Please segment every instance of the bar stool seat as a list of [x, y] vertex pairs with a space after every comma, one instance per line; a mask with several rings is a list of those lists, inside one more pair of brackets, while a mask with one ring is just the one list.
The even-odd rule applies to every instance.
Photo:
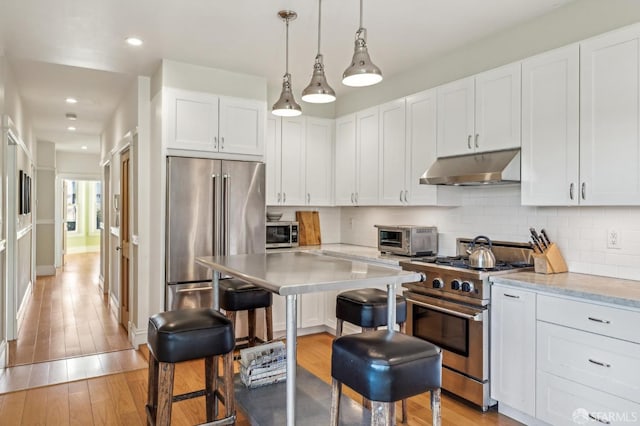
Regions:
[[371, 425], [395, 425], [395, 402], [429, 391], [431, 395], [432, 421], [434, 426], [440, 426], [440, 394], [442, 370], [442, 352], [440, 348], [421, 339], [393, 331], [377, 330], [359, 334], [342, 336], [334, 340], [332, 347], [331, 373], [332, 377], [332, 426], [338, 425], [339, 417], [339, 404], [342, 384], [345, 384], [372, 402]]
[[236, 324], [236, 315], [238, 311], [248, 311], [248, 336], [238, 338], [237, 344], [239, 348], [247, 346], [254, 346], [258, 340], [256, 336], [256, 309], [265, 308], [266, 337], [268, 342], [273, 340], [272, 311], [272, 293], [264, 289], [242, 280], [234, 278], [229, 278], [219, 281], [219, 292], [220, 308], [224, 310], [228, 319], [230, 320], [235, 330]]
[[[169, 425], [171, 420], [172, 403], [201, 396], [206, 396], [207, 422], [217, 425], [235, 424], [235, 405], [233, 381], [233, 352], [235, 341], [232, 324], [227, 318], [214, 309], [206, 308], [199, 308], [163, 312], [152, 316], [149, 320], [147, 343], [149, 350], [149, 372], [148, 397], [146, 409], [148, 425]], [[205, 358], [205, 389], [180, 395], [173, 395], [175, 363]], [[223, 419], [216, 420], [218, 413], [218, 399], [224, 403], [225, 415]], [[221, 356], [223, 360], [223, 377], [218, 377], [218, 360]]]

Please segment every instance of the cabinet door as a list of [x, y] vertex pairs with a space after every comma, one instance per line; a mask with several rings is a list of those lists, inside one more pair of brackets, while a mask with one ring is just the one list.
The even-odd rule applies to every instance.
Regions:
[[536, 366], [535, 358], [536, 348], [536, 297], [534, 293], [497, 285], [493, 285], [491, 300], [492, 307], [491, 328], [491, 397], [531, 416], [535, 416], [535, 388]]
[[356, 163], [356, 126], [355, 113], [336, 119], [336, 135], [335, 158], [335, 204], [339, 206], [344, 205], [352, 205], [355, 203], [356, 173], [355, 169]]
[[580, 112], [581, 116], [580, 137], [580, 147], [581, 205], [640, 205], [640, 26], [635, 26], [589, 40], [581, 44], [580, 65], [581, 75]]
[[274, 117], [268, 117], [266, 127], [265, 150], [266, 200], [266, 205], [275, 205], [280, 204], [281, 200], [281, 119]]
[[286, 334], [286, 297], [277, 294], [273, 294], [272, 311], [272, 318], [274, 337]]
[[433, 185], [424, 185], [419, 183], [420, 177], [436, 159], [436, 139], [437, 135], [436, 118], [436, 90], [430, 90], [406, 97], [406, 138], [407, 144], [405, 164], [407, 165], [405, 174], [408, 204], [413, 205], [434, 205], [437, 201], [437, 187]]
[[325, 309], [324, 300], [324, 293], [311, 293], [309, 294], [303, 294], [299, 296], [300, 304], [300, 310], [299, 314], [300, 320], [299, 327], [303, 328], [320, 326], [324, 325], [324, 313]]
[[475, 133], [473, 139], [473, 146], [476, 151], [491, 151], [512, 148], [517, 148], [521, 146], [521, 67], [520, 63], [515, 63], [476, 75], [475, 92]]
[[379, 178], [378, 174], [379, 166], [379, 118], [378, 107], [356, 113], [357, 162], [356, 167], [356, 192], [355, 201], [357, 205], [377, 205], [379, 201]]
[[282, 204], [287, 205], [305, 205], [305, 175], [304, 171], [305, 159], [305, 121], [304, 117], [287, 117], [282, 119], [281, 165], [281, 182]]
[[167, 131], [167, 147], [175, 149], [209, 151], [218, 151], [218, 97], [210, 94], [174, 89], [165, 89]]
[[333, 120], [315, 118], [307, 117], [306, 126], [306, 198], [307, 204], [316, 206], [331, 205], [332, 201], [333, 163]]
[[437, 136], [437, 157], [443, 157], [470, 153], [474, 151], [472, 138], [474, 133], [474, 78], [470, 77], [441, 86], [437, 88], [437, 113], [438, 117]]
[[405, 181], [406, 140], [405, 135], [406, 128], [405, 119], [405, 100], [401, 99], [379, 106], [380, 162], [379, 184], [380, 192], [380, 205], [405, 205], [405, 192], [406, 188]]
[[263, 142], [264, 134], [265, 106], [264, 102], [243, 99], [220, 97], [219, 152], [264, 156], [264, 149]]
[[522, 159], [521, 196], [523, 205], [578, 205], [579, 127], [579, 48], [577, 44], [556, 50], [525, 60], [522, 65]]

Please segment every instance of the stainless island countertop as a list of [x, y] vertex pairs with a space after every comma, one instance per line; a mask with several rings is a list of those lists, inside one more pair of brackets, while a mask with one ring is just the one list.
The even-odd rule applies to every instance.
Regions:
[[297, 351], [296, 347], [297, 333], [297, 296], [301, 294], [337, 290], [347, 290], [368, 287], [386, 287], [388, 300], [387, 319], [389, 324], [396, 324], [396, 306], [395, 301], [396, 287], [403, 283], [423, 280], [422, 274], [389, 267], [374, 265], [365, 262], [349, 260], [315, 252], [290, 251], [256, 254], [201, 257], [196, 257], [196, 262], [213, 270], [213, 280], [214, 308], [219, 309], [218, 293], [220, 274], [227, 274], [254, 284], [286, 297], [286, 349], [287, 353], [286, 368], [287, 373], [286, 386], [286, 426], [294, 426], [296, 418], [296, 377]]

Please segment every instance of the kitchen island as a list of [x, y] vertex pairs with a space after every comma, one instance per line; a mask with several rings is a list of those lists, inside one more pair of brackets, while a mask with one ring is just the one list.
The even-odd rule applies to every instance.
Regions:
[[[249, 282], [286, 297], [287, 380], [286, 385], [286, 412], [287, 426], [295, 425], [296, 397], [295, 392], [296, 384], [297, 296], [301, 294], [337, 290], [348, 290], [367, 287], [387, 288], [388, 301], [395, 301], [396, 288], [399, 284], [422, 280], [422, 275], [417, 273], [309, 252], [286, 252], [204, 257], [197, 257], [196, 262], [213, 270], [214, 308], [219, 309], [218, 291], [220, 274], [224, 273]], [[388, 324], [394, 324], [396, 319], [395, 304], [390, 302], [388, 310]]]

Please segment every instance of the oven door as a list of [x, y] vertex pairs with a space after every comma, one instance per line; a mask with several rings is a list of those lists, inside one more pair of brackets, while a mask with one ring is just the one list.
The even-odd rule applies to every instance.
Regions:
[[443, 349], [443, 366], [451, 369], [481, 381], [489, 380], [488, 351], [484, 349], [488, 342], [488, 309], [484, 307], [474, 307], [447, 300], [409, 292], [403, 293], [407, 300], [407, 330], [408, 334], [418, 337], [439, 346]]

